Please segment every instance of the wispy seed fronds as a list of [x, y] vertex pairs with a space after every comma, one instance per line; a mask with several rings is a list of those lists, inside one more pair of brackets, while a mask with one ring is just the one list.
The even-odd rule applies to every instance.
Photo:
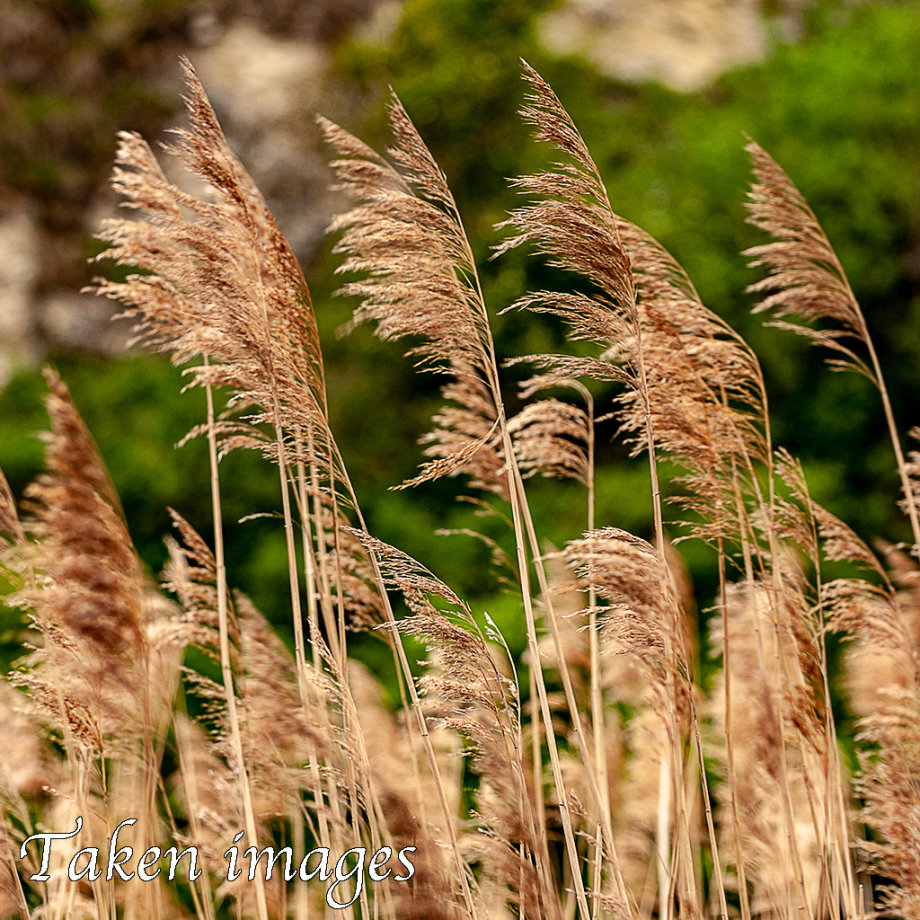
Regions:
[[51, 420], [51, 430], [46, 436], [46, 461], [49, 470], [27, 489], [28, 507], [35, 519], [31, 528], [36, 538], [37, 566], [52, 581], [34, 596], [38, 617], [60, 627], [71, 640], [78, 641], [96, 666], [107, 667], [113, 658], [126, 662], [140, 653], [144, 645], [140, 606], [143, 579], [138, 559], [121, 515], [119, 504], [104, 463], [63, 382], [52, 370], [44, 372], [50, 388], [46, 403]]
[[469, 280], [476, 275], [472, 254], [445, 178], [394, 93], [390, 106], [390, 123], [395, 142], [388, 152], [402, 172], [340, 127], [321, 117], [320, 122], [330, 146], [341, 156], [331, 164], [341, 187], [356, 205], [333, 221], [330, 231], [344, 231], [334, 250], [349, 256], [337, 270], [367, 272], [367, 278], [343, 286], [342, 292], [363, 298], [352, 323], [375, 321], [377, 333], [384, 341], [418, 335], [423, 341], [409, 352], [418, 356], [423, 364], [447, 371], [484, 372], [488, 355], [488, 322], [479, 292]]
[[693, 530], [696, 535], [715, 542], [737, 527], [734, 496], [737, 480], [766, 455], [761, 368], [750, 349], [730, 327], [702, 304], [690, 280], [675, 259], [653, 238], [614, 212], [598, 170], [568, 113], [545, 81], [525, 64], [525, 77], [533, 89], [522, 113], [539, 139], [551, 143], [564, 158], [546, 172], [513, 180], [512, 184], [536, 200], [512, 212], [504, 225], [517, 228], [518, 234], [497, 247], [500, 252], [530, 241], [558, 267], [577, 272], [595, 285], [594, 293], [546, 292], [526, 295], [513, 306], [556, 315], [569, 326], [571, 339], [592, 343], [603, 349], [596, 359], [548, 357], [542, 362], [557, 374], [586, 375], [602, 381], [618, 380], [626, 385], [617, 400], [623, 433], [636, 452], [662, 450], [686, 469], [684, 505], [703, 517]]
[[759, 363], [747, 343], [726, 323], [703, 304], [684, 270], [659, 242], [628, 221], [618, 217], [619, 235], [631, 258], [636, 289], [646, 395], [635, 388], [627, 388], [620, 398], [622, 429], [637, 452], [645, 448], [649, 426], [657, 446], [686, 471], [680, 479], [688, 493], [676, 500], [701, 518], [690, 526], [692, 534], [715, 543], [728, 538], [744, 524], [737, 520], [739, 509], [734, 497], [740, 481], [749, 478], [754, 467], [768, 463], [763, 384]]
[[677, 704], [677, 711], [686, 714], [689, 710], [685, 692], [690, 659], [686, 633], [672, 581], [660, 554], [646, 541], [618, 528], [604, 527], [587, 533], [581, 539], [570, 542], [562, 554], [586, 588], [592, 588], [608, 605], [596, 609], [601, 625], [608, 638], [608, 647], [634, 656], [652, 678], [650, 682], [656, 693], [677, 693], [676, 699], [662, 699], [665, 708]]
[[26, 490], [32, 540], [27, 550], [36, 575], [13, 599], [29, 611], [43, 635], [44, 646], [31, 657], [35, 667], [22, 675], [21, 682], [30, 688], [34, 700], [55, 719], [69, 724], [75, 736], [99, 750], [103, 734], [133, 726], [142, 709], [133, 694], [142, 694], [147, 647], [144, 600], [146, 589], [140, 564], [121, 514], [115, 493], [102, 460], [61, 379], [49, 369], [45, 373], [50, 389], [46, 402], [52, 429], [46, 436], [47, 471]]
[[[862, 312], [839, 261], [814, 214], [787, 175], [759, 146], [752, 142], [747, 146], [754, 162], [755, 183], [749, 195], [750, 222], [771, 234], [775, 241], [748, 250], [746, 254], [754, 257], [753, 265], [767, 267], [770, 274], [749, 289], [756, 291], [774, 291], [756, 309], [770, 312], [779, 319], [774, 323], [806, 336], [841, 356], [827, 361], [834, 370], [855, 370], [869, 379], [878, 388], [901, 483], [902, 499], [900, 504], [910, 521], [915, 553], [920, 553], [920, 513], [912, 471], [903, 454], [900, 437], [878, 356]], [[840, 340], [848, 338], [857, 339], [868, 358], [866, 362]], [[784, 320], [789, 316], [796, 318], [791, 323]], [[831, 325], [813, 326], [823, 321]]]
[[140, 213], [141, 220], [114, 219], [104, 222], [100, 238], [111, 245], [99, 258], [142, 270], [119, 282], [98, 282], [97, 292], [124, 303], [124, 315], [135, 319], [136, 341], [171, 354], [177, 364], [204, 354], [211, 366], [192, 369], [193, 383], [228, 387], [236, 394], [237, 410], [254, 405], [258, 411], [248, 420], [253, 426], [270, 423], [279, 442], [280, 433], [310, 435], [318, 447], [328, 446], [325, 387], [318, 335], [309, 294], [301, 269], [254, 183], [230, 149], [194, 69], [188, 61], [182, 61], [188, 88], [186, 101], [191, 127], [173, 131], [177, 140], [166, 152], [183, 160], [190, 171], [208, 183], [210, 197], [204, 200], [169, 183], [147, 143], [136, 133], [120, 133], [113, 183], [128, 208]]
[[12, 543], [21, 545], [25, 540], [25, 534], [16, 509], [16, 502], [4, 473], [0, 469], [0, 534], [6, 535]]
[[[552, 170], [511, 180], [512, 185], [539, 200], [512, 212], [502, 226], [517, 226], [518, 234], [496, 247], [498, 254], [530, 241], [535, 243], [539, 252], [550, 257], [554, 265], [580, 274], [592, 281], [608, 299], [607, 306], [626, 310], [635, 298], [629, 256], [619, 243], [616, 220], [598, 170], [583, 139], [553, 90], [533, 68], [524, 63], [525, 77], [533, 88], [521, 113], [525, 121], [533, 126], [535, 138], [552, 144], [566, 159], [554, 164]], [[600, 310], [600, 305], [592, 301], [590, 313]]]
[[362, 532], [360, 539], [376, 557], [385, 582], [401, 592], [413, 614], [395, 624], [399, 631], [424, 641], [429, 653], [426, 674], [419, 680], [426, 709], [440, 720], [441, 727], [458, 734], [467, 745], [471, 766], [479, 776], [473, 819], [479, 832], [462, 841], [467, 860], [483, 862], [484, 870], [483, 885], [496, 888], [493, 897], [525, 905], [528, 915], [558, 917], [558, 899], [543, 868], [547, 856], [534, 820], [534, 807], [525, 777], [517, 685], [503, 671], [491, 645], [467, 606], [450, 588], [410, 556]]
[[[815, 215], [800, 192], [780, 166], [756, 142], [750, 141], [746, 148], [752, 158], [755, 181], [749, 193], [749, 222], [772, 236], [774, 241], [750, 248], [744, 254], [751, 257], [751, 265], [768, 269], [767, 277], [749, 287], [749, 291], [767, 294], [754, 311], [769, 313], [778, 320], [777, 324], [810, 338], [815, 344], [824, 345], [839, 355], [829, 362], [834, 368], [856, 370], [874, 380], [867, 364], [839, 340], [849, 337], [865, 342], [868, 336], [864, 319], [839, 260]], [[833, 326], [817, 327], [810, 324], [829, 320]]]
[[920, 910], [920, 849], [916, 846], [920, 835], [920, 770], [920, 708], [915, 688], [891, 688], [887, 691], [885, 704], [880, 712], [862, 721], [860, 738], [878, 746], [880, 750], [861, 756], [863, 772], [857, 788], [867, 805], [861, 814], [878, 837], [863, 845], [872, 866], [879, 867], [881, 874], [892, 883], [880, 886], [876, 893], [886, 915], [907, 917], [916, 916]]
[[[168, 509], [180, 537], [180, 543], [170, 538], [166, 540], [169, 558], [163, 573], [163, 588], [176, 595], [182, 608], [186, 643], [195, 645], [215, 660], [219, 660], [217, 571], [216, 561], [210, 548], [204, 540], [184, 518], [172, 509]], [[231, 660], [237, 665], [239, 652], [239, 632], [233, 604], [228, 603], [228, 629]]]
[[540, 475], [557, 478], [571, 478], [587, 486], [591, 473], [588, 462], [587, 445], [590, 435], [589, 427], [591, 420], [584, 409], [557, 399], [541, 399], [528, 404], [508, 422], [519, 467], [525, 477]]
[[453, 378], [442, 390], [449, 405], [437, 417], [425, 453], [433, 458], [407, 486], [464, 470], [485, 488], [504, 493], [499, 474], [503, 468], [494, 427], [499, 414], [491, 333], [470, 246], [447, 181], [394, 93], [389, 110], [394, 143], [388, 150], [391, 163], [340, 127], [320, 118], [327, 140], [341, 157], [332, 163], [341, 187], [355, 204], [331, 224], [330, 231], [343, 233], [334, 250], [347, 255], [338, 272], [359, 272], [365, 277], [342, 286], [340, 293], [361, 298], [351, 325], [374, 322], [376, 334], [383, 340], [415, 339], [416, 343], [407, 353], [418, 358], [419, 367]]
[[358, 539], [367, 550], [375, 555], [384, 583], [400, 592], [404, 597], [411, 610], [416, 613], [427, 613], [434, 609], [428, 599], [428, 595], [438, 597], [457, 610], [467, 613], [469, 609], [463, 600], [451, 589], [416, 560], [404, 552], [362, 531], [349, 529], [350, 533]]
[[[905, 467], [911, 499], [909, 503], [906, 496], [901, 503], [902, 510], [909, 515], [912, 507], [920, 507], [920, 450], [914, 450], [908, 453]], [[914, 442], [920, 444], [920, 427], [915, 427], [910, 430], [909, 435]]]

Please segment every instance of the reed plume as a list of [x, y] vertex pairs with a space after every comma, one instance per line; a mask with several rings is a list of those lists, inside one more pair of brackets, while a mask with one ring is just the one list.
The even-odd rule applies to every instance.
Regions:
[[[866, 320], [841, 264], [814, 213], [786, 173], [759, 145], [752, 141], [746, 146], [753, 162], [755, 181], [749, 193], [749, 222], [773, 236], [773, 241], [746, 250], [753, 266], [767, 267], [768, 273], [762, 280], [750, 286], [751, 291], [768, 293], [754, 311], [772, 313], [777, 319], [772, 323], [808, 337], [813, 343], [831, 349], [830, 367], [837, 370], [852, 370], [868, 378], [878, 388], [901, 483], [903, 507], [911, 525], [914, 546], [920, 546], [920, 515], [881, 366]], [[864, 359], [844, 340], [852, 339], [862, 347], [868, 359]]]
[[62, 381], [50, 370], [46, 374], [50, 389], [47, 404], [52, 427], [46, 442], [48, 471], [29, 488], [27, 509], [32, 514], [30, 556], [39, 580], [24, 586], [17, 599], [29, 611], [44, 638], [44, 646], [34, 653], [34, 666], [22, 674], [22, 681], [64, 734], [101, 755], [112, 735], [138, 732], [149, 709], [144, 703], [147, 653], [143, 574], [105, 466]]
[[494, 350], [473, 256], [446, 178], [432, 157], [397, 97], [391, 98], [389, 112], [394, 142], [389, 151], [392, 164], [340, 127], [324, 119], [319, 119], [327, 140], [340, 157], [332, 162], [340, 187], [356, 205], [332, 222], [330, 232], [343, 231], [334, 251], [348, 255], [336, 271], [367, 273], [365, 278], [345, 284], [339, 293], [362, 298], [351, 323], [374, 322], [377, 335], [386, 341], [416, 336], [420, 341], [409, 351], [420, 367], [451, 378], [441, 389], [447, 404], [435, 418], [435, 428], [425, 439], [425, 454], [433, 458], [407, 486], [465, 470], [480, 488], [503, 491], [502, 462], [496, 425], [499, 409], [495, 397]]

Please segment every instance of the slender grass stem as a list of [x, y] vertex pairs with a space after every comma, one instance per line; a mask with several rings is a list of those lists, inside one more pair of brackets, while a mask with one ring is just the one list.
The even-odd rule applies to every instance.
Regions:
[[[231, 741], [236, 760], [247, 835], [253, 846], [258, 844], [258, 837], [246, 761], [244, 755], [230, 655], [228, 597], [219, 478], [214, 402], [211, 388], [208, 384], [205, 388], [207, 407], [207, 431], [214, 537], [214, 550], [216, 565], [216, 583], [221, 673]], [[260, 920], [268, 920], [268, 909], [263, 879], [257, 875], [255, 888], [258, 913]], [[209, 362], [206, 356], [204, 361], [206, 368]]]

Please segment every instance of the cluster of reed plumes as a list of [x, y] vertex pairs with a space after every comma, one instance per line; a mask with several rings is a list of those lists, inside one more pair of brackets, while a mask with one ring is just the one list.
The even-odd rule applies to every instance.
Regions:
[[[799, 463], [772, 443], [762, 371], [748, 344], [703, 304], [682, 268], [654, 239], [615, 213], [586, 144], [550, 87], [530, 68], [524, 117], [558, 158], [545, 172], [513, 180], [527, 201], [509, 216], [498, 254], [524, 243], [581, 281], [570, 290], [530, 292], [509, 308], [559, 316], [578, 345], [571, 354], [526, 356], [535, 373], [522, 385], [523, 410], [509, 418], [478, 268], [445, 177], [395, 96], [389, 108], [394, 143], [383, 157], [335, 124], [322, 120], [339, 186], [353, 204], [333, 225], [359, 322], [372, 322], [382, 339], [408, 338], [420, 367], [442, 375], [444, 404], [425, 440], [427, 461], [409, 486], [444, 476], [464, 476], [481, 510], [507, 519], [515, 554], [505, 558], [527, 631], [527, 653], [514, 662], [496, 625], [419, 562], [370, 534], [330, 425], [319, 335], [305, 278], [257, 189], [229, 148], [195, 73], [186, 62], [190, 122], [168, 150], [209, 186], [199, 198], [171, 184], [141, 136], [121, 135], [113, 184], [138, 218], [107, 221], [104, 256], [132, 273], [97, 285], [135, 320], [138, 341], [173, 358], [206, 395], [208, 416], [192, 434], [206, 440], [211, 463], [213, 539], [209, 545], [178, 513], [162, 586], [146, 579], [102, 461], [62, 382], [49, 371], [47, 473], [31, 486], [21, 516], [4, 481], [0, 493], [5, 575], [34, 626], [33, 649], [2, 685], [0, 916], [46, 918], [307, 917], [502, 918], [859, 918], [881, 909], [900, 917], [920, 917], [919, 454], [904, 456], [875, 351], [859, 306], [817, 220], [784, 172], [754, 142], [750, 220], [772, 238], [748, 253], [765, 271], [760, 310], [831, 351], [835, 365], [863, 373], [877, 387], [891, 436], [914, 546], [875, 552], [811, 497]], [[222, 541], [220, 457], [247, 447], [276, 467], [289, 571], [293, 656], [246, 597], [230, 589]], [[622, 435], [650, 470], [651, 543], [594, 517], [596, 413], [616, 415]], [[680, 559], [665, 537], [659, 467], [680, 470], [674, 491], [687, 519], [682, 532], [711, 546], [720, 574], [711, 641], [722, 662], [714, 687], [704, 694], [695, 671], [696, 628]], [[98, 846], [103, 864], [111, 832], [129, 817], [118, 843], [135, 847], [126, 872], [148, 846], [196, 847], [204, 872], [144, 881], [70, 880], [67, 869], [79, 847]], [[528, 480], [535, 475], [575, 479], [586, 488], [586, 530], [556, 552], [541, 544], [528, 503]], [[390, 878], [367, 881], [365, 867], [340, 881], [284, 879], [284, 857], [324, 846], [334, 855], [381, 852]], [[845, 637], [849, 704], [861, 719], [859, 768], [845, 762], [832, 713], [827, 646], [831, 633]], [[388, 710], [376, 679], [348, 656], [354, 631], [371, 631], [393, 651], [403, 706]], [[249, 876], [228, 880], [225, 852], [232, 843], [272, 849]], [[41, 856], [30, 834], [72, 831], [79, 815], [82, 834], [53, 843], [47, 881], [35, 881]], [[420, 671], [408, 661], [405, 637], [421, 640], [429, 656]], [[412, 878], [398, 882], [396, 852], [414, 846]], [[827, 562], [851, 562], [849, 577], [825, 580]]]

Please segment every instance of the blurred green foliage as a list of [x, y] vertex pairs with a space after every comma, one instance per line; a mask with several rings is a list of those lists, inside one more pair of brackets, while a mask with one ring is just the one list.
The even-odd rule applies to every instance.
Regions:
[[[539, 45], [535, 21], [549, 0], [408, 0], [394, 35], [384, 45], [352, 40], [338, 48], [337, 75], [382, 100], [387, 83], [394, 87], [450, 179], [480, 264], [502, 356], [564, 349], [562, 330], [530, 316], [496, 314], [527, 290], [572, 283], [522, 251], [488, 262], [490, 248], [501, 236], [493, 227], [516, 202], [504, 178], [539, 169], [549, 154], [532, 142], [517, 113], [524, 91], [518, 59], [523, 56], [549, 80], [583, 132], [619, 211], [659, 238], [687, 268], [706, 303], [733, 323], [753, 343], [766, 369], [775, 439], [804, 459], [814, 495], [868, 537], [906, 538], [906, 528], [895, 507], [897, 485], [876, 393], [861, 379], [828, 375], [818, 354], [790, 334], [762, 328], [744, 288], [757, 278], [738, 252], [761, 240], [743, 221], [749, 167], [743, 148], [747, 133], [773, 154], [803, 191], [837, 249], [879, 345], [903, 430], [917, 423], [915, 394], [920, 392], [920, 156], [920, 3], [910, 2], [856, 6], [826, 1], [811, 9], [804, 38], [792, 45], [779, 42], [766, 62], [730, 72], [705, 92], [682, 95], [657, 85], [631, 86], [604, 77], [582, 60], [549, 56]], [[336, 259], [328, 252], [307, 270], [324, 338], [334, 427], [374, 534], [419, 557], [461, 593], [496, 616], [514, 649], [524, 644], [516, 608], [495, 593], [486, 546], [462, 536], [431, 538], [434, 530], [475, 527], [505, 541], [505, 529], [497, 519], [479, 519], [470, 506], [454, 502], [458, 483], [436, 483], [410, 493], [386, 489], [412, 475], [420, 459], [415, 441], [438, 406], [437, 378], [416, 376], [397, 346], [379, 344], [365, 328], [340, 341], [333, 334], [354, 305], [331, 298]], [[61, 355], [57, 363], [113, 472], [137, 546], [153, 575], [163, 563], [168, 504], [175, 507], [207, 536], [210, 531], [206, 459], [202, 444], [172, 447], [204, 414], [201, 394], [180, 395], [181, 375], [161, 360], [134, 358], [107, 364]], [[282, 532], [272, 519], [229, 525], [230, 576], [281, 626], [288, 607]], [[0, 462], [18, 491], [38, 470], [41, 446], [30, 435], [45, 425], [40, 406], [42, 386], [36, 374], [21, 374], [0, 395]], [[650, 527], [647, 473], [642, 461], [627, 461], [609, 423], [598, 436], [605, 471], [598, 484], [598, 519], [647, 535]], [[277, 476], [254, 456], [237, 455], [223, 463], [227, 520], [278, 509]], [[584, 497], [575, 486], [538, 482], [532, 491], [539, 532], [558, 545], [584, 526]], [[347, 125], [379, 148], [387, 142], [382, 102], [365, 125]], [[713, 583], [704, 552], [686, 552], [705, 603]], [[56, 104], [52, 95], [19, 100], [19, 117]], [[64, 164], [36, 161], [28, 168], [53, 180]]]

